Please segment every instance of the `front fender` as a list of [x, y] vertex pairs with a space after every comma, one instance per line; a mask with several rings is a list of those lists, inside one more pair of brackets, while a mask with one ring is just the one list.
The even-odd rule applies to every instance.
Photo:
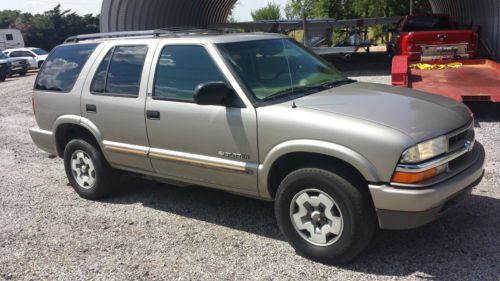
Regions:
[[360, 172], [367, 181], [372, 182], [381, 182], [378, 171], [373, 164], [360, 154], [353, 150], [344, 146], [328, 142], [315, 140], [303, 139], [286, 141], [275, 146], [268, 152], [259, 168], [259, 193], [261, 197], [268, 199], [272, 198], [268, 188], [268, 181], [273, 163], [281, 157], [288, 154], [300, 152], [320, 154], [336, 158], [347, 162]]

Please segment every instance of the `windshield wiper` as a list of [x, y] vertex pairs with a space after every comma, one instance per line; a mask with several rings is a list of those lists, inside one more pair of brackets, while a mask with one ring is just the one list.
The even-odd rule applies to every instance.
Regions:
[[342, 80], [332, 81], [321, 84], [321, 86], [322, 86], [329, 89], [337, 87], [343, 85], [353, 83], [358, 81], [351, 79], [344, 79]]
[[275, 99], [293, 94], [297, 97], [301, 97], [315, 93], [320, 92], [318, 91], [329, 89], [343, 85], [351, 83], [356, 82], [356, 80], [350, 79], [342, 79], [344, 80], [331, 81], [317, 85], [303, 86], [291, 87], [274, 93], [267, 97], [262, 100], [267, 101]]
[[295, 97], [301, 97], [312, 92], [318, 92], [318, 91], [326, 89], [326, 87], [322, 85], [314, 85], [312, 86], [303, 86], [291, 87], [274, 93], [267, 97], [263, 99], [263, 101], [267, 101], [271, 100], [285, 96], [292, 95], [290, 94], [298, 95]]

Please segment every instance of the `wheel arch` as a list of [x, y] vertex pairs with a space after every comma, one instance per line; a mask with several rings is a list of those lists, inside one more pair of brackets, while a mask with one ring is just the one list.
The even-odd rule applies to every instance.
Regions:
[[80, 138], [85, 140], [96, 147], [96, 148], [102, 152], [102, 146], [103, 136], [95, 125], [89, 120], [85, 118], [79, 116], [71, 115], [66, 115], [58, 118], [54, 124], [53, 129], [57, 152], [59, 157], [63, 157], [65, 148], [68, 142], [76, 138]]
[[380, 182], [380, 178], [376, 169], [367, 159], [352, 149], [336, 144], [322, 141], [310, 140], [293, 140], [281, 144], [273, 148], [267, 155], [259, 169], [259, 188], [260, 196], [267, 199], [273, 199], [279, 184], [284, 177], [292, 171], [303, 166], [314, 164], [327, 165], [334, 168], [345, 171], [347, 175], [352, 175], [352, 179], [359, 178], [365, 182]]

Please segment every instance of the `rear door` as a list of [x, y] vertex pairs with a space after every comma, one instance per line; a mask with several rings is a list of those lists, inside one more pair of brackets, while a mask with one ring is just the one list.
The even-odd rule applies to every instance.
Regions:
[[[246, 100], [242, 91], [223, 63], [213, 46], [209, 45], [186, 43], [162, 44], [158, 49], [155, 59], [155, 65], [152, 69], [149, 90], [146, 106], [147, 114], [147, 128], [151, 149], [150, 156], [155, 172], [172, 179], [186, 180], [205, 185], [248, 194], [257, 195], [257, 169], [258, 165], [256, 112], [253, 106]], [[220, 106], [204, 106], [196, 104], [193, 99], [195, 88], [202, 82], [224, 82], [238, 92], [240, 100], [244, 106], [240, 108]]]
[[103, 136], [104, 141], [103, 146], [108, 160], [115, 166], [126, 170], [141, 171], [151, 171], [152, 167], [148, 156], [149, 146], [145, 123], [144, 107], [146, 98], [147, 82], [150, 63], [157, 43], [148, 43], [144, 41], [137, 41], [133, 43], [111, 43], [102, 52], [94, 64], [83, 90], [81, 106], [82, 116], [88, 119], [97, 126]]

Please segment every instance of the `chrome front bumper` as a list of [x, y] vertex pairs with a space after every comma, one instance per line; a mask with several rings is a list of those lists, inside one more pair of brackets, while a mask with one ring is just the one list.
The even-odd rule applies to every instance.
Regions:
[[482, 178], [484, 172], [485, 152], [483, 147], [480, 143], [476, 143], [474, 150], [475, 158], [471, 166], [451, 178], [430, 187], [423, 189], [416, 189], [396, 187], [389, 185], [369, 185], [370, 192], [377, 212], [380, 227], [384, 229], [406, 229], [418, 227], [432, 221], [445, 211], [449, 205], [470, 191], [472, 187], [478, 184]]

